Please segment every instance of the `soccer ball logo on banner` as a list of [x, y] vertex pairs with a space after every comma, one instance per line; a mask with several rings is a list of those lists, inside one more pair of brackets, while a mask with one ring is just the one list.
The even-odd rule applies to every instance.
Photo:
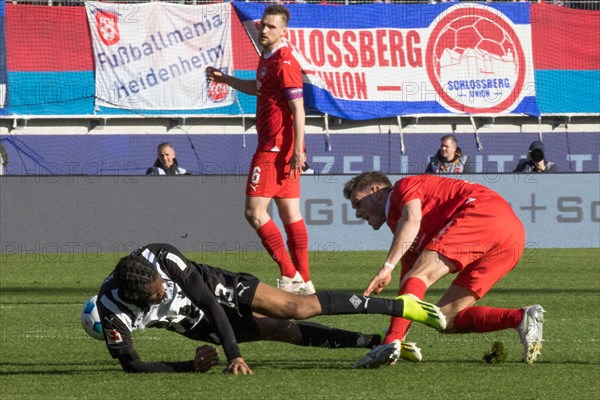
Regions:
[[497, 10], [476, 4], [452, 6], [432, 23], [432, 31], [427, 46], [427, 74], [437, 93], [446, 107], [453, 111], [472, 113], [497, 113], [509, 111], [517, 105], [524, 85], [526, 70], [526, 61], [521, 43], [509, 20]]

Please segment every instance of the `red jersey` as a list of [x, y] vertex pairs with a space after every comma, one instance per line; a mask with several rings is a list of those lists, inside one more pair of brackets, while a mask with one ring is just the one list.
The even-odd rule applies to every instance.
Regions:
[[293, 147], [294, 140], [293, 123], [293, 116], [287, 100], [284, 94], [284, 89], [297, 88], [303, 88], [302, 80], [301, 67], [294, 57], [290, 48], [284, 45], [268, 57], [261, 55], [257, 69], [257, 83], [258, 95], [256, 117], [256, 126], [258, 134], [258, 151], [276, 151], [289, 152]]
[[460, 207], [468, 202], [483, 198], [500, 197], [497, 193], [484, 186], [466, 181], [442, 177], [438, 175], [420, 175], [403, 178], [395, 183], [390, 196], [386, 222], [394, 234], [398, 223], [401, 219], [403, 206], [412, 199], [420, 199], [422, 214], [421, 228], [415, 239], [412, 250], [420, 253], [425, 245], [429, 243], [441, 230]]

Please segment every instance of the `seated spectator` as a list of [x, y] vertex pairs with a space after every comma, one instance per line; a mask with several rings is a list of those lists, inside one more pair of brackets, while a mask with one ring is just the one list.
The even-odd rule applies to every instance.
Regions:
[[549, 172], [558, 172], [558, 165], [545, 159], [545, 147], [542, 141], [535, 141], [530, 144], [527, 156], [527, 158], [520, 160], [513, 172], [536, 172], [540, 173]]
[[441, 138], [441, 145], [435, 156], [431, 157], [430, 161], [426, 168], [425, 172], [430, 173], [442, 173], [446, 174], [451, 173], [466, 173], [471, 172], [471, 168], [468, 156], [464, 155], [458, 146], [456, 137], [453, 135], [446, 135]]
[[179, 166], [176, 158], [176, 154], [172, 145], [166, 141], [158, 145], [157, 154], [158, 157], [153, 166], [146, 171], [146, 175], [190, 175], [187, 171]]

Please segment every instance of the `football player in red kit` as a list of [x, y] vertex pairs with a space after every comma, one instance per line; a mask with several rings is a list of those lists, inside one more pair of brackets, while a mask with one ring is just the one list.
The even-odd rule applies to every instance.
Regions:
[[[256, 79], [244, 80], [228, 75], [213, 67], [207, 67], [206, 72], [208, 80], [226, 84], [246, 94], [257, 96], [256, 125], [258, 136], [258, 145], [250, 167], [246, 189], [245, 216], [260, 238], [264, 246], [280, 268], [281, 278], [277, 283], [280, 289], [299, 294], [311, 294], [315, 292], [309, 271], [307, 230], [300, 211], [300, 176], [306, 164], [306, 156], [304, 144], [305, 112], [303, 101], [303, 89], [301, 68], [283, 38], [287, 33], [287, 25], [290, 18], [289, 11], [282, 4], [268, 5], [263, 14], [259, 28], [259, 40], [262, 50], [257, 69]], [[268, 207], [273, 198], [285, 228], [287, 239], [287, 250], [280, 230], [268, 214]]]
[[[346, 182], [343, 195], [350, 200], [358, 218], [365, 219], [374, 230], [385, 224], [389, 226], [394, 236], [385, 261], [366, 289], [363, 295], [378, 294], [390, 283], [393, 269], [401, 262], [400, 287], [399, 294], [412, 294], [421, 300], [430, 286], [449, 273], [457, 276], [438, 303], [448, 322], [445, 333], [491, 332], [511, 328], [516, 329], [524, 346], [523, 360], [529, 364], [535, 362], [542, 348], [543, 309], [539, 304], [517, 309], [497, 308], [473, 305], [481, 298], [504, 276], [516, 266], [524, 250], [525, 232], [522, 224], [509, 205], [499, 194], [484, 186], [466, 181], [430, 175], [421, 175], [402, 178], [394, 184], [382, 172], [365, 172]], [[376, 359], [370, 355], [358, 361], [354, 367], [372, 367], [395, 362], [396, 350], [407, 333], [409, 322], [400, 318], [393, 318], [382, 346], [388, 346], [388, 352], [376, 349], [382, 356]]]

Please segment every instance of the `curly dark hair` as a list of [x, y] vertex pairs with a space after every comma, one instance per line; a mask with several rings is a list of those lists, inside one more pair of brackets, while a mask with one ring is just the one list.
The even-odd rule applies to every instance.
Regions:
[[154, 282], [158, 277], [159, 273], [148, 260], [138, 255], [130, 255], [120, 259], [115, 269], [113, 274], [117, 282], [119, 288], [125, 291], [136, 295], [143, 298], [148, 295], [147, 290], [148, 285]]

